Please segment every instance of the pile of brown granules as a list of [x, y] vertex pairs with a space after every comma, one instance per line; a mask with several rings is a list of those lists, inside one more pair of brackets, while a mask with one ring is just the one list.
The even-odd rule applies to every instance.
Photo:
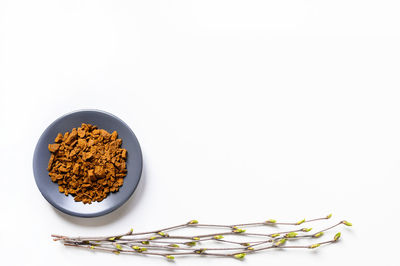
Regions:
[[58, 183], [59, 187], [59, 192], [64, 193], [66, 196], [70, 194], [74, 196], [74, 200], [89, 204], [94, 201], [100, 202], [111, 192], [117, 192], [122, 185], [127, 172], [126, 165], [127, 151], [121, 148], [122, 140], [117, 138], [119, 134], [115, 131], [111, 134], [105, 130], [89, 124], [83, 124], [78, 129], [73, 128], [71, 132], [66, 132], [63, 136], [60, 132], [55, 139], [55, 143], [47, 145], [51, 155], [48, 165], [49, 175], [52, 181]]

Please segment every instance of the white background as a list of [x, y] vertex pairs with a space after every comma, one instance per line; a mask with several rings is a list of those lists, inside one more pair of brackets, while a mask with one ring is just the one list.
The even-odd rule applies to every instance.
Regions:
[[[322, 265], [356, 265], [396, 264], [399, 211], [400, 141], [400, 5], [398, 1], [298, 1], [238, 1], [234, 0], [170, 1], [35, 1], [1, 0], [0, 5], [0, 136], [1, 193], [0, 245], [1, 265], [16, 265], [168, 265], [163, 258], [108, 254], [67, 248], [51, 240], [50, 233], [70, 235], [99, 235], [124, 232], [132, 227], [137, 231], [177, 224], [193, 219], [211, 223], [235, 223], [257, 221], [272, 218], [288, 221], [334, 214], [331, 222], [347, 219], [355, 225], [351, 228], [340, 228], [344, 241], [316, 251], [304, 250], [269, 251], [249, 256], [243, 261], [226, 258], [184, 258], [176, 260], [176, 265], [200, 265], [206, 263], [217, 265]], [[55, 210], [40, 194], [35, 184], [32, 171], [32, 154], [39, 136], [50, 123], [65, 113], [81, 108], [95, 108], [111, 112], [129, 124], [141, 142], [144, 158], [144, 170], [141, 183], [133, 196], [123, 207], [104, 217], [89, 219], [70, 217]]]

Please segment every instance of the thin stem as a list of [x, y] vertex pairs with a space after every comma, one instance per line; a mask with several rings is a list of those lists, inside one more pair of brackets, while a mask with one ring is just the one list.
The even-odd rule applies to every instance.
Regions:
[[[301, 246], [283, 246], [280, 248], [310, 248], [310, 246], [303, 245]], [[331, 241], [327, 241], [316, 243], [317, 244], [321, 245], [333, 243], [336, 241], [333, 240], [329, 240]]]
[[[231, 228], [235, 227], [252, 226], [272, 225], [300, 225], [296, 222], [276, 222], [272, 223], [264, 222], [254, 222], [252, 223], [245, 223], [229, 225], [211, 224], [188, 224], [191, 226], [195, 227], [199, 226], [206, 227], [216, 227]], [[320, 217], [322, 218], [317, 218], [306, 220], [302, 223], [300, 224], [312, 222], [320, 220], [325, 220], [330, 218], [324, 217]]]
[[199, 223], [197, 224], [189, 224], [190, 227], [218, 227], [227, 228], [231, 228], [234, 227], [230, 225], [226, 225], [212, 224], [207, 224]]
[[341, 222], [338, 223], [325, 229], [319, 231], [316, 233], [328, 231], [329, 230], [340, 225], [341, 224], [343, 223]]
[[[318, 242], [311, 245], [284, 245], [285, 241], [289, 241], [302, 238], [309, 238], [322, 237], [321, 233], [332, 229], [344, 223], [343, 221], [323, 229], [313, 234], [297, 234], [297, 232], [308, 232], [309, 230], [305, 228], [283, 231], [272, 233], [245, 232], [243, 228], [252, 226], [277, 225], [289, 225], [296, 226], [308, 222], [329, 219], [330, 215], [326, 217], [300, 221], [296, 223], [261, 223], [247, 223], [231, 225], [198, 224], [191, 222], [152, 231], [133, 233], [132, 230], [124, 234], [110, 236], [92, 237], [70, 237], [59, 235], [52, 235], [54, 241], [62, 240], [65, 246], [69, 246], [118, 253], [150, 255], [162, 256], [172, 260], [175, 255], [195, 255], [216, 256], [242, 258], [247, 254], [265, 250], [278, 248], [295, 249], [307, 248], [312, 249], [321, 245], [330, 244], [337, 241], [341, 234], [335, 235], [335, 239], [327, 241]], [[188, 227], [226, 228], [228, 231], [197, 235], [193, 236], [185, 235], [171, 235], [165, 232], [177, 230]], [[231, 235], [240, 238], [257, 237], [261, 237], [265, 239], [254, 241], [237, 241], [221, 238]], [[195, 246], [197, 243], [209, 241], [220, 242], [224, 246], [214, 247], [204, 244], [200, 247]], [[188, 242], [176, 241], [180, 239], [186, 240]]]

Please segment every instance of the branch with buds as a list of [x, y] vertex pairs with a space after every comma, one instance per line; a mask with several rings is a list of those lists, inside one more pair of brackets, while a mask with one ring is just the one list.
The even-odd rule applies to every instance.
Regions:
[[[342, 224], [346, 226], [352, 226], [352, 224], [344, 220], [324, 228], [314, 233], [308, 233], [313, 229], [305, 227], [299, 228], [300, 225], [311, 223], [322, 220], [326, 220], [331, 219], [331, 214], [325, 217], [307, 220], [303, 219], [296, 222], [281, 222], [271, 219], [262, 222], [228, 225], [206, 224], [201, 224], [196, 220], [192, 220], [186, 223], [157, 230], [145, 232], [134, 233], [132, 228], [125, 234], [97, 237], [70, 237], [59, 235], [52, 235], [54, 241], [62, 241], [64, 245], [74, 247], [111, 252], [117, 254], [137, 254], [161, 256], [169, 260], [175, 259], [175, 256], [193, 255], [230, 257], [238, 259], [242, 259], [248, 254], [262, 251], [270, 249], [291, 249], [295, 248], [306, 249], [314, 249], [324, 245], [335, 243], [339, 240], [341, 233], [339, 232], [334, 235], [333, 239], [316, 242], [314, 239], [322, 237], [325, 232], [337, 227]], [[216, 232], [206, 234], [184, 235], [172, 234], [183, 228], [190, 228], [194, 229], [205, 228], [211, 229]], [[245, 231], [251, 227], [257, 228], [266, 227], [272, 232], [251, 232]], [[311, 243], [304, 245], [290, 245], [289, 242], [293, 242], [301, 239], [311, 241]], [[279, 226], [288, 226], [292, 229], [283, 231], [278, 230]], [[249, 238], [256, 238], [250, 242]], [[217, 246], [211, 246], [217, 242]]]

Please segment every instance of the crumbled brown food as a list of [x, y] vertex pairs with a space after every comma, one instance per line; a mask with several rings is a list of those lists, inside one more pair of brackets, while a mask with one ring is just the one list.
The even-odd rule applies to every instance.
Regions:
[[73, 128], [71, 132], [66, 132], [64, 135], [60, 133], [56, 136], [54, 144], [49, 144], [48, 148], [51, 153], [50, 159], [48, 165], [48, 169], [51, 180], [59, 185], [59, 192], [69, 195], [70, 194], [74, 196], [75, 201], [80, 201], [86, 204], [95, 201], [101, 202], [111, 192], [117, 192], [123, 184], [123, 179], [127, 174], [126, 163], [127, 151], [121, 148], [122, 140], [117, 138], [119, 134], [115, 131], [111, 134], [105, 130], [89, 124], [83, 124], [78, 129]]

